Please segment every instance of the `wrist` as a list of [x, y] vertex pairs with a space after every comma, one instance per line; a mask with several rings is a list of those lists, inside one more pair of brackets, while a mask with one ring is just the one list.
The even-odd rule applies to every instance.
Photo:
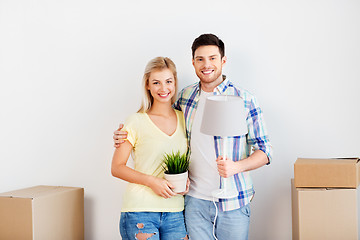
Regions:
[[146, 177], [144, 179], [144, 184], [142, 184], [148, 187], [151, 188], [152, 183], [154, 183], [155, 177], [151, 175], [146, 175]]
[[240, 160], [235, 163], [237, 164], [236, 167], [237, 165], [236, 170], [236, 174], [239, 173], [244, 172], [245, 171], [243, 166], [243, 162], [242, 161], [244, 160]]

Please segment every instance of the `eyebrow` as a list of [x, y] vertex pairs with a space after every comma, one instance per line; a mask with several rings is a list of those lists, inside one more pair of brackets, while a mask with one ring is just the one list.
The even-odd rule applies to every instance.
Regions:
[[[171, 77], [166, 79], [165, 78], [165, 82], [167, 80], [172, 80], [174, 78]], [[149, 81], [155, 82], [153, 81], [161, 81], [157, 79], [153, 79]]]
[[[216, 54], [208, 56], [211, 58], [212, 57], [218, 57], [218, 55]], [[204, 56], [196, 56], [195, 59], [200, 58], [204, 58]]]

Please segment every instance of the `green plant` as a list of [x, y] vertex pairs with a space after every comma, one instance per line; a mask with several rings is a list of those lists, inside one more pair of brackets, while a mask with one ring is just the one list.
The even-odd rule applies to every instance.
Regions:
[[182, 154], [181, 155], [179, 151], [178, 152], [169, 154], [166, 154], [165, 153], [163, 162], [164, 164], [163, 168], [164, 168], [166, 174], [176, 174], [183, 173], [187, 171], [188, 171], [189, 165], [189, 161], [188, 156], [186, 153]]

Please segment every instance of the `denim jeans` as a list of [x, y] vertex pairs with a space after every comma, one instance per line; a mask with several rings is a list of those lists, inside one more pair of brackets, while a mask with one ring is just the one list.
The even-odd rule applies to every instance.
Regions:
[[[190, 240], [209, 240], [214, 239], [213, 234], [213, 227], [216, 210], [213, 202], [196, 198], [186, 195], [185, 198], [185, 218], [187, 230], [189, 234]], [[223, 212], [218, 212], [215, 228], [215, 234], [218, 240], [247, 240], [248, 236], [250, 219], [250, 207], [249, 204], [239, 209]]]
[[120, 233], [123, 240], [146, 239], [153, 240], [157, 239], [166, 240], [173, 240], [186, 239], [187, 233], [185, 228], [184, 215], [182, 211], [180, 212], [122, 212], [120, 220]]

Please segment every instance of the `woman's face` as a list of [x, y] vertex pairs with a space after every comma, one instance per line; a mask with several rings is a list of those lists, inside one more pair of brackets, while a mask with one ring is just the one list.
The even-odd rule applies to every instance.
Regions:
[[170, 102], [171, 104], [171, 100], [175, 93], [175, 79], [173, 73], [168, 69], [164, 69], [162, 70], [158, 70], [151, 72], [151, 73], [149, 77], [148, 86], [147, 88], [150, 92], [154, 100], [154, 102], [156, 101], [161, 103]]

